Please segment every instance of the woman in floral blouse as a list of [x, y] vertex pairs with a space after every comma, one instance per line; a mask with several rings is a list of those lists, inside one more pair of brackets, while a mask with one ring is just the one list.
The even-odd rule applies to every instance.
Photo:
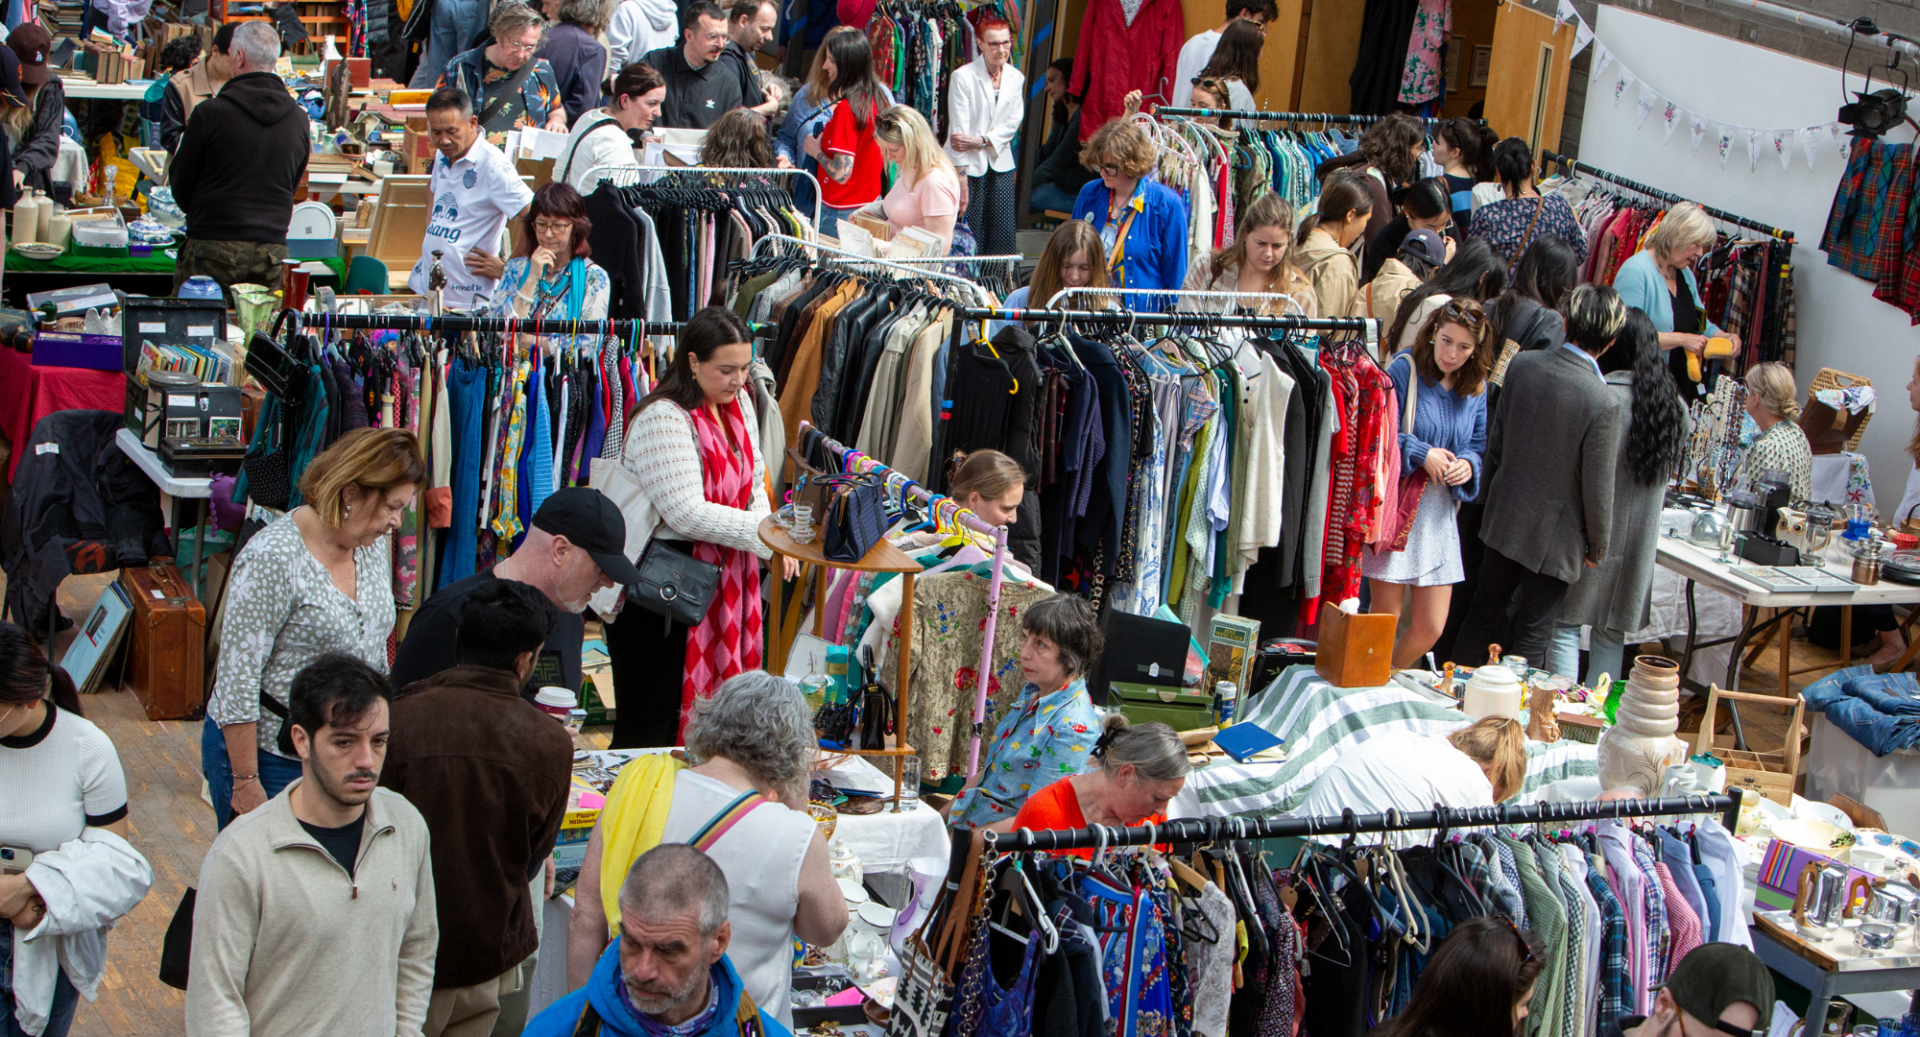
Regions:
[[1101, 721], [1087, 690], [1084, 675], [1101, 650], [1102, 639], [1092, 607], [1086, 600], [1071, 594], [1058, 594], [1029, 606], [1022, 618], [1023, 643], [1018, 658], [1027, 683], [996, 727], [978, 773], [951, 806], [950, 815], [956, 825], [1009, 831], [1017, 813], [1032, 793], [1082, 771], [1100, 734]]
[[1787, 473], [1794, 501], [1811, 499], [1811, 475], [1812, 457], [1808, 439], [1797, 423], [1801, 409], [1796, 400], [1796, 388], [1791, 369], [1778, 361], [1756, 365], [1747, 371], [1745, 408], [1761, 431], [1750, 446], [1744, 465], [1747, 479], [1757, 479], [1763, 472], [1776, 471]]
[[289, 688], [295, 675], [317, 656], [334, 651], [348, 651], [384, 673], [388, 667], [387, 642], [396, 619], [390, 539], [428, 475], [415, 436], [398, 428], [361, 428], [348, 433], [306, 465], [298, 485], [300, 505], [253, 536], [238, 553], [226, 592], [220, 655], [203, 735], [202, 758], [219, 827], [268, 801], [302, 772], [300, 762], [280, 738]]
[[1559, 236], [1572, 247], [1578, 261], [1584, 262], [1588, 251], [1586, 236], [1567, 201], [1558, 195], [1542, 196], [1533, 182], [1533, 156], [1525, 141], [1515, 137], [1501, 141], [1493, 150], [1493, 164], [1505, 197], [1478, 209], [1472, 216], [1470, 235], [1488, 240], [1511, 267], [1539, 236]]

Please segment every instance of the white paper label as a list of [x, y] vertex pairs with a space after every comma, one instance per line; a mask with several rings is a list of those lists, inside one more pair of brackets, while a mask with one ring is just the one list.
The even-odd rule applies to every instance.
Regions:
[[206, 326], [189, 326], [186, 331], [186, 334], [191, 337], [212, 337], [214, 334], [214, 329], [212, 325]]
[[162, 592], [158, 590], [150, 590], [149, 593], [154, 598], [164, 600], [164, 596]]
[[140, 322], [138, 331], [143, 334], [164, 334], [167, 330], [164, 322]]
[[191, 408], [198, 406], [198, 397], [194, 395], [167, 394], [167, 404], [170, 408], [175, 406]]
[[35, 450], [36, 456], [60, 453], [60, 444], [56, 442], [41, 443], [36, 445]]

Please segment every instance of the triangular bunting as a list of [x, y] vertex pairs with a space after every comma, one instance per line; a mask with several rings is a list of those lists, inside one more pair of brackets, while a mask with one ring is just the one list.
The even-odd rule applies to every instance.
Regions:
[[1560, 0], [1556, 13], [1554, 30], [1556, 34], [1562, 29], [1567, 22], [1572, 21], [1577, 22], [1581, 20], [1570, 0]]
[[1762, 148], [1761, 139], [1761, 131], [1749, 128], [1746, 132], [1747, 146], [1750, 163], [1750, 172], [1757, 170], [1757, 161]]
[[1668, 101], [1664, 107], [1663, 119], [1664, 123], [1664, 134], [1663, 143], [1669, 142], [1679, 123], [1682, 111], [1673, 101]]
[[1641, 129], [1657, 103], [1662, 100], [1656, 92], [1647, 84], [1643, 81], [1641, 85], [1640, 96], [1637, 102], [1638, 116], [1635, 129]]
[[1698, 115], [1691, 117], [1690, 126], [1691, 154], [1696, 156], [1706, 133], [1706, 124]]
[[1569, 56], [1569, 60], [1579, 55], [1595, 38], [1594, 30], [1582, 19], [1578, 23], [1576, 27], [1574, 46]]
[[1722, 168], [1726, 165], [1734, 139], [1732, 127], [1721, 126], [1719, 130], [1717, 146], [1718, 157]]
[[1783, 172], [1789, 172], [1792, 154], [1789, 139], [1789, 131], [1774, 131], [1772, 135], [1772, 145], [1781, 165]]
[[1822, 135], [1820, 127], [1806, 127], [1797, 131], [1809, 171], [1815, 168], [1820, 141]]
[[1613, 88], [1613, 102], [1617, 108], [1626, 90], [1635, 80], [1634, 75], [1623, 66]]

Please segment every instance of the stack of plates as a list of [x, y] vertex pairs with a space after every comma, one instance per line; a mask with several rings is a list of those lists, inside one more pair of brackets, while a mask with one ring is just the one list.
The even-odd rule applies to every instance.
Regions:
[[1911, 585], [1920, 585], [1920, 550], [1895, 551], [1884, 559], [1882, 569], [1882, 577], [1893, 582]]

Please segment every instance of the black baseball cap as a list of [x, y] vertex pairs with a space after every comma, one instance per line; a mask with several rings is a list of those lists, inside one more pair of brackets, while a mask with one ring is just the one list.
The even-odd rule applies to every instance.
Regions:
[[1758, 1011], [1763, 1025], [1770, 1018], [1775, 998], [1774, 983], [1770, 972], [1754, 952], [1731, 943], [1716, 942], [1702, 945], [1685, 956], [1669, 975], [1665, 985], [1678, 1007], [1704, 1024], [1730, 1034], [1744, 1032], [1720, 1023], [1722, 1012], [1730, 1005], [1743, 1002], [1753, 1005]]
[[18, 108], [27, 107], [28, 102], [19, 77], [19, 62], [17, 56], [10, 47], [0, 46], [0, 99], [7, 107]]
[[625, 554], [626, 524], [620, 509], [607, 497], [596, 489], [581, 487], [562, 488], [546, 498], [533, 516], [533, 525], [553, 535], [563, 536], [593, 557], [605, 575], [622, 587], [640, 582], [641, 575]]

